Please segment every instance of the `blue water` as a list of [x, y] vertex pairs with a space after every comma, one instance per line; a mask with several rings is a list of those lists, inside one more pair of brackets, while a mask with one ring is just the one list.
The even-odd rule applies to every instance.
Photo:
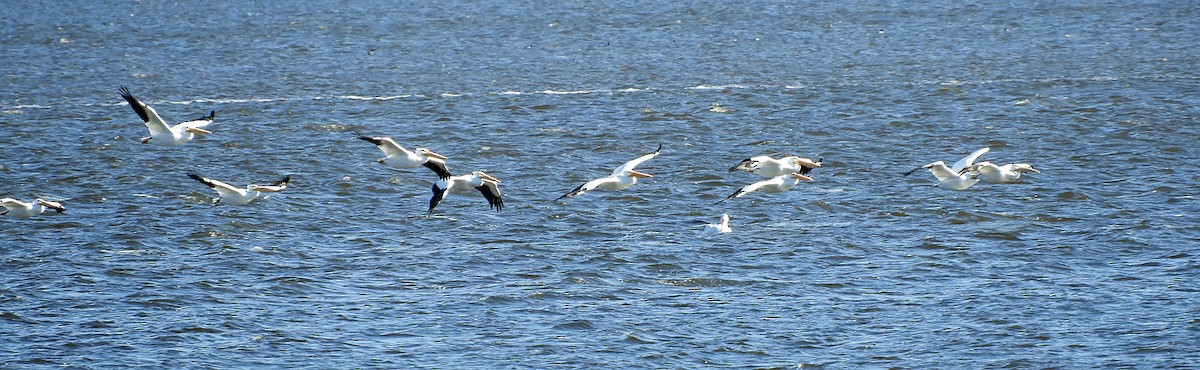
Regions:
[[[68, 212], [27, 219], [0, 218], [0, 368], [1098, 368], [1188, 368], [1200, 366], [1200, 203], [1200, 149], [1200, 9], [1188, 2], [833, 3], [829, 2], [482, 2], [195, 3], [167, 2], [6, 3], [0, 10], [0, 197], [59, 200]], [[426, 216], [432, 172], [383, 168], [378, 149], [355, 138], [356, 131], [447, 154], [454, 174], [483, 170], [501, 179], [506, 209], [494, 213], [479, 196], [450, 195], [432, 216]], [[951, 162], [986, 145], [985, 161], [1030, 163], [1041, 171], [1014, 183], [953, 191], [932, 187], [932, 175], [899, 173], [936, 160]], [[725, 170], [748, 156], [788, 153], [825, 161], [811, 181], [783, 194], [758, 194], [714, 204], [757, 176]], [[122, 84], [172, 122], [218, 111], [211, 134], [179, 147], [150, 147], [136, 142], [147, 130], [116, 92]], [[242, 207], [212, 207], [214, 192], [185, 177], [188, 169], [239, 185], [293, 175], [290, 188]], [[660, 144], [664, 152], [638, 169], [655, 175], [620, 193], [594, 192], [560, 202], [553, 199]], [[698, 230], [730, 213], [734, 234], [704, 237]]]

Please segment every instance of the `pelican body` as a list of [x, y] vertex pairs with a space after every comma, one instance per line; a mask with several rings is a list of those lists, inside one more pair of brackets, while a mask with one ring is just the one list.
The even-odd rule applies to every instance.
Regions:
[[119, 90], [122, 96], [142, 120], [149, 130], [150, 136], [141, 138], [142, 144], [153, 144], [163, 146], [178, 146], [194, 139], [196, 134], [212, 134], [205, 127], [212, 123], [215, 118], [215, 111], [211, 111], [209, 115], [193, 120], [178, 123], [169, 127], [153, 108], [137, 100], [124, 85]]
[[722, 215], [720, 223], [714, 224], [706, 224], [703, 233], [706, 234], [719, 234], [730, 233], [733, 231], [729, 226], [729, 222], [730, 218], [727, 213]]
[[788, 156], [777, 159], [767, 156], [757, 156], [745, 159], [729, 169], [729, 172], [735, 172], [741, 170], [759, 175], [766, 178], [770, 178], [795, 173], [806, 175], [813, 169], [821, 166], [820, 160], [814, 162], [809, 159], [796, 156]]
[[193, 179], [204, 184], [213, 189], [219, 194], [219, 197], [213, 200], [214, 206], [222, 204], [235, 206], [246, 204], [255, 199], [263, 192], [278, 192], [284, 190], [290, 181], [290, 175], [270, 185], [257, 185], [253, 184], [249, 185], [245, 188], [237, 188], [221, 181], [205, 178], [194, 172], [189, 172], [188, 176]]
[[982, 162], [973, 166], [971, 170], [979, 173], [978, 177], [981, 182], [994, 184], [1012, 182], [1017, 180], [1021, 177], [1023, 173], [1041, 173], [1030, 165], [1022, 163], [1007, 164], [1002, 166], [998, 166], [990, 162]]
[[476, 171], [470, 174], [455, 176], [436, 181], [431, 188], [433, 194], [429, 203], [428, 214], [432, 214], [434, 210], [449, 193], [461, 194], [470, 194], [473, 190], [480, 192], [489, 203], [489, 208], [500, 212], [504, 206], [502, 196], [498, 187], [499, 179], [481, 171]]
[[441, 180], [448, 179], [451, 175], [446, 166], [447, 157], [425, 148], [416, 148], [413, 152], [399, 145], [389, 137], [370, 137], [361, 135], [357, 138], [375, 144], [386, 156], [378, 160], [379, 163], [398, 169], [408, 169], [424, 166], [435, 172]]
[[0, 215], [17, 218], [29, 218], [41, 214], [47, 210], [52, 209], [59, 213], [65, 212], [66, 208], [59, 203], [49, 201], [39, 198], [31, 203], [24, 202], [11, 198], [2, 198], [0, 203], [5, 209]]
[[742, 187], [717, 203], [732, 199], [741, 197], [751, 192], [760, 191], [764, 193], [780, 193], [788, 191], [798, 185], [800, 181], [812, 181], [810, 177], [797, 173], [790, 173], [792, 174], [783, 175], [764, 180]]
[[575, 196], [594, 190], [617, 191], [626, 189], [637, 183], [637, 178], [650, 178], [652, 175], [634, 170], [636, 166], [657, 156], [661, 151], [663, 145], [659, 144], [658, 148], [654, 151], [639, 157], [624, 164], [615, 169], [611, 175], [586, 182], [573, 190], [556, 199], [559, 200]]

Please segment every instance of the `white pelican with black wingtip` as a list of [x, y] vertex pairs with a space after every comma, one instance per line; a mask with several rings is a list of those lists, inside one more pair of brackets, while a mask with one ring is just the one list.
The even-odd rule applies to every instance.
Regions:
[[222, 204], [234, 206], [246, 204], [258, 197], [263, 192], [278, 192], [284, 190], [290, 182], [290, 175], [270, 185], [259, 185], [251, 184], [244, 188], [238, 188], [217, 180], [206, 178], [194, 172], [189, 172], [188, 176], [193, 179], [204, 184], [213, 189], [219, 194], [218, 198], [214, 199], [213, 204], [218, 205]]
[[124, 85], [119, 90], [122, 96], [143, 121], [149, 130], [150, 136], [141, 138], [142, 144], [153, 144], [163, 146], [178, 146], [192, 140], [196, 134], [212, 134], [205, 127], [212, 123], [215, 117], [215, 111], [211, 111], [210, 115], [193, 120], [182, 122], [169, 127], [153, 108], [137, 100]]
[[5, 209], [0, 215], [4, 215], [9, 217], [22, 218], [27, 218], [42, 214], [44, 212], [51, 209], [59, 213], [65, 212], [66, 208], [59, 203], [45, 200], [40, 198], [31, 203], [24, 202], [11, 198], [2, 198], [0, 203]]
[[1023, 173], [1040, 173], [1040, 171], [1033, 168], [1030, 164], [1020, 163], [1007, 164], [1002, 166], [998, 166], [990, 162], [982, 162], [972, 166], [971, 171], [979, 172], [978, 177], [981, 182], [995, 184], [1012, 182], [1017, 180], [1021, 177]]
[[448, 179], [451, 175], [446, 166], [447, 157], [425, 148], [417, 148], [412, 152], [398, 144], [392, 139], [388, 137], [370, 137], [359, 134], [358, 138], [376, 145], [387, 156], [378, 160], [379, 163], [398, 169], [409, 169], [423, 166], [435, 172], [441, 180]]
[[928, 169], [935, 177], [940, 182], [934, 186], [955, 190], [962, 190], [970, 187], [981, 181], [978, 177], [979, 173], [971, 168], [975, 160], [990, 150], [988, 147], [984, 147], [963, 158], [956, 162], [948, 168], [943, 161], [937, 161], [912, 170], [903, 174], [905, 177], [922, 169]]
[[635, 167], [655, 157], [661, 152], [662, 147], [661, 142], [655, 151], [641, 156], [622, 165], [615, 169], [610, 176], [589, 181], [558, 198], [556, 200], [567, 198], [582, 194], [592, 190], [597, 190], [616, 191], [628, 188], [636, 183], [638, 178], [647, 178], [652, 177], [652, 175], [634, 170]]
[[717, 202], [718, 203], [728, 200], [741, 197], [749, 193], [757, 191], [761, 191], [765, 193], [780, 193], [788, 191], [798, 185], [800, 181], [812, 181], [810, 177], [797, 173], [793, 173], [785, 175], [777, 176], [770, 179], [764, 180], [748, 185], [744, 186], [725, 198]]
[[502, 195], [497, 185], [502, 181], [482, 171], [475, 171], [470, 174], [455, 176], [436, 181], [431, 188], [433, 194], [429, 203], [428, 214], [432, 214], [434, 210], [449, 193], [461, 194], [469, 194], [474, 190], [480, 192], [488, 202], [490, 208], [500, 212], [504, 205]]
[[729, 169], [729, 172], [734, 172], [742, 170], [768, 178], [795, 173], [806, 175], [815, 168], [821, 167], [821, 163], [820, 159], [816, 161], [796, 156], [787, 156], [777, 159], [767, 156], [757, 156], [745, 159]]

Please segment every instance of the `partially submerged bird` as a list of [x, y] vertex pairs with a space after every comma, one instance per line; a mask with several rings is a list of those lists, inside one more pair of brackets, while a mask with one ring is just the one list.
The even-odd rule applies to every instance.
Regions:
[[125, 86], [119, 88], [122, 96], [143, 121], [149, 130], [150, 136], [141, 138], [142, 144], [153, 144], [163, 146], [174, 146], [181, 145], [193, 139], [196, 134], [212, 134], [203, 128], [212, 123], [215, 118], [215, 111], [211, 111], [209, 115], [193, 120], [178, 123], [172, 126], [168, 126], [153, 108], [137, 100]]
[[17, 218], [29, 218], [40, 214], [51, 208], [58, 213], [64, 213], [66, 208], [59, 203], [45, 200], [40, 198], [31, 203], [24, 202], [11, 198], [2, 198], [0, 203], [5, 209], [0, 215], [4, 215]]
[[980, 181], [979, 176], [980, 173], [971, 169], [972, 165], [977, 158], [990, 150], [986, 147], [978, 150], [954, 163], [954, 165], [949, 167], [942, 161], [937, 161], [912, 170], [903, 174], [905, 177], [923, 169], [927, 169], [936, 177], [939, 182], [936, 186], [946, 188], [952, 190], [962, 190], [971, 187]]
[[1022, 163], [1007, 164], [1002, 166], [998, 166], [990, 162], [982, 162], [971, 166], [970, 171], [979, 172], [978, 177], [981, 182], [994, 184], [1012, 182], [1018, 180], [1023, 173], [1041, 173], [1030, 165]]
[[489, 203], [489, 208], [500, 212], [504, 205], [502, 196], [498, 187], [499, 179], [481, 171], [475, 171], [470, 174], [455, 176], [436, 181], [432, 187], [432, 198], [430, 199], [428, 213], [432, 214], [434, 210], [449, 193], [463, 194], [470, 194], [473, 189], [479, 191]]
[[398, 169], [406, 169], [424, 166], [435, 172], [441, 180], [451, 177], [445, 162], [449, 158], [425, 148], [417, 148], [413, 151], [404, 148], [388, 137], [370, 137], [359, 134], [358, 138], [376, 145], [387, 156], [378, 160], [379, 163]]
[[614, 191], [623, 190], [635, 184], [638, 178], [647, 178], [652, 177], [652, 175], [634, 170], [636, 166], [655, 157], [661, 152], [662, 144], [660, 143], [655, 151], [641, 156], [618, 167], [609, 176], [589, 181], [558, 198], [556, 200], [572, 197], [593, 190], [599, 190]]
[[718, 203], [728, 200], [741, 197], [749, 193], [757, 191], [761, 191], [765, 193], [780, 193], [785, 192], [795, 187], [801, 181], [812, 181], [810, 177], [797, 173], [792, 173], [785, 175], [777, 176], [770, 179], [760, 181], [740, 188], [732, 194], [717, 202]]
[[706, 224], [703, 233], [706, 234], [714, 234], [731, 233], [732, 229], [729, 227], [729, 223], [730, 217], [726, 214], [722, 214], [720, 223], [714, 224]]
[[729, 172], [734, 172], [742, 170], [768, 178], [795, 173], [806, 175], [816, 168], [821, 167], [821, 160], [813, 161], [807, 158], [803, 158], [796, 156], [788, 156], [777, 159], [772, 158], [768, 156], [757, 156], [745, 159], [729, 169]]
[[214, 205], [224, 204], [229, 205], [243, 205], [248, 203], [259, 196], [261, 192], [278, 192], [284, 190], [290, 182], [290, 175], [270, 185], [260, 185], [250, 184], [244, 189], [234, 187], [226, 183], [216, 180], [206, 178], [194, 172], [189, 172], [188, 176], [193, 179], [204, 184], [213, 189], [219, 194], [219, 197], [213, 200]]

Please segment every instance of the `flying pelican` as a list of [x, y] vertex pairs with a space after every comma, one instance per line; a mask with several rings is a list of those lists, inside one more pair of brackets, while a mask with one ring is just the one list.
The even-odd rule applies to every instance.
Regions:
[[382, 158], [377, 161], [392, 168], [403, 169], [413, 168], [424, 166], [434, 171], [440, 179], [448, 179], [451, 175], [446, 166], [445, 161], [449, 158], [425, 148], [416, 148], [415, 152], [407, 150], [388, 137], [368, 137], [360, 134], [358, 138], [373, 144], [386, 154], [386, 158]]
[[777, 176], [770, 179], [759, 181], [741, 188], [717, 203], [732, 199], [741, 197], [749, 193], [760, 190], [765, 193], [780, 193], [785, 192], [793, 188], [801, 181], [812, 181], [810, 177], [797, 173]]
[[126, 87], [121, 86], [119, 90], [122, 96], [143, 121], [149, 130], [150, 136], [141, 138], [142, 144], [154, 144], [164, 146], [174, 146], [181, 145], [193, 139], [196, 134], [211, 134], [211, 132], [202, 128], [212, 123], [215, 117], [215, 111], [211, 111], [208, 116], [168, 126], [153, 108], [135, 99]]
[[53, 209], [58, 213], [62, 213], [67, 209], [59, 203], [49, 201], [39, 198], [31, 203], [22, 202], [12, 198], [2, 198], [0, 203], [5, 209], [0, 215], [6, 215], [10, 217], [23, 218], [28, 218], [42, 213], [49, 209]]
[[290, 175], [285, 177], [271, 185], [267, 186], [250, 184], [244, 189], [240, 189], [223, 182], [203, 177], [194, 172], [189, 172], [188, 176], [214, 189], [220, 196], [212, 202], [215, 205], [223, 204], [230, 205], [243, 205], [248, 203], [259, 196], [261, 192], [278, 192], [284, 190], [290, 181]]
[[962, 190], [971, 187], [980, 181], [979, 176], [980, 173], [971, 169], [972, 165], [976, 159], [991, 149], [984, 147], [961, 159], [953, 164], [953, 166], [947, 167], [943, 161], [934, 162], [907, 172], [902, 175], [907, 176], [922, 169], [928, 169], [940, 182], [934, 186], [942, 187], [953, 190]]
[[610, 176], [596, 179], [587, 182], [573, 190], [556, 199], [557, 200], [575, 196], [589, 191], [598, 189], [609, 191], [623, 190], [633, 185], [637, 182], [637, 178], [647, 178], [652, 177], [652, 175], [633, 170], [636, 166], [655, 157], [661, 152], [662, 144], [660, 143], [655, 151], [644, 155], [630, 161], [616, 168]]
[[820, 159], [815, 162], [809, 159], [796, 156], [788, 156], [778, 159], [774, 159], [768, 156], [757, 156], [745, 159], [729, 169], [729, 172], [735, 172], [739, 170], [743, 170], [768, 178], [794, 173], [799, 173], [806, 176], [813, 169], [821, 166]]
[[432, 197], [429, 203], [428, 213], [431, 214], [448, 193], [465, 194], [470, 194], [471, 190], [478, 190], [488, 202], [491, 209], [501, 211], [504, 206], [502, 196], [498, 187], [500, 180], [481, 171], [476, 171], [470, 174], [455, 176], [436, 181], [432, 187]]
[[972, 166], [971, 171], [979, 172], [978, 178], [981, 182], [994, 184], [999, 183], [1005, 183], [1015, 181], [1021, 177], [1022, 173], [1026, 173], [1030, 172], [1037, 173], [1041, 172], [1035, 169], [1031, 165], [1022, 163], [1007, 164], [1002, 166], [998, 166], [990, 162], [982, 162]]
[[728, 214], [722, 214], [720, 223], [714, 224], [706, 224], [703, 233], [706, 234], [715, 234], [730, 233], [733, 231], [729, 226], [729, 218]]

